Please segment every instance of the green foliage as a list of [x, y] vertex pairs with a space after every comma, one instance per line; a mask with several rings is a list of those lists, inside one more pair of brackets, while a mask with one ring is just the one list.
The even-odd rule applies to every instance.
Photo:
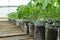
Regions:
[[28, 8], [24, 5], [22, 5], [19, 7], [18, 14], [19, 19], [25, 19], [29, 16], [27, 15], [29, 12]]
[[33, 0], [31, 1], [43, 3], [45, 1], [43, 0]]
[[[35, 11], [36, 15], [34, 14], [34, 16], [33, 17], [35, 18], [35, 17], [37, 17], [35, 20], [36, 20], [36, 23], [38, 23], [39, 21], [41, 21], [41, 20], [43, 21], [43, 20], [45, 20], [45, 19], [50, 19], [54, 21], [58, 19], [60, 19], [60, 6], [59, 5], [60, 5], [60, 0], [33, 0], [36, 3], [36, 7], [38, 10], [35, 10], [38, 11], [37, 13]], [[56, 5], [54, 5], [56, 3]], [[34, 16], [36, 16], [34, 17]], [[58, 4], [57, 4], [58, 3]]]
[[16, 12], [12, 12], [8, 14], [8, 18], [11, 19], [18, 19], [18, 14]]
[[57, 2], [60, 8], [60, 0], [57, 0]]
[[[13, 14], [15, 13], [9, 13], [12, 15], [10, 17], [15, 19], [15, 18], [19, 17], [17, 18], [22, 19], [26, 20], [24, 19], [36, 21], [37, 23], [42, 20], [42, 21], [46, 19], [57, 20], [55, 19], [60, 19], [60, 0], [33, 0], [34, 2], [34, 4], [32, 4], [32, 1], [30, 2], [26, 5], [22, 5], [18, 6], [17, 11], [17, 13]], [[56, 4], [56, 5], [53, 4], [57, 3]], [[17, 16], [16, 17], [16, 15], [17, 15]]]
[[[34, 20], [32, 19], [36, 18], [35, 15], [38, 15], [36, 14], [37, 12], [37, 8], [35, 8], [35, 6], [30, 2], [29, 1], [28, 5], [22, 5], [19, 7], [18, 14], [19, 18], [30, 20]], [[33, 16], [33, 15], [34, 15], [34, 16]]]

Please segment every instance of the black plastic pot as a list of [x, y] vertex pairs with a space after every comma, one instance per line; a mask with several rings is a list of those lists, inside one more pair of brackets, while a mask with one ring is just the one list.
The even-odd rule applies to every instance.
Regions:
[[24, 24], [23, 20], [20, 20], [19, 26], [22, 31], [24, 31], [23, 28], [24, 30], [23, 26], [24, 28]]
[[54, 23], [50, 20], [48, 20], [47, 22], [46, 20], [45, 31], [45, 40], [57, 40], [57, 28], [55, 28], [51, 25]]
[[26, 34], [27, 32], [27, 26], [25, 22], [24, 25], [23, 29]]
[[43, 21], [42, 21], [37, 25], [35, 25], [34, 32], [34, 40], [45, 40], [45, 26]]
[[60, 40], [60, 21], [58, 20], [57, 19], [55, 27], [56, 25], [57, 28], [57, 33], [58, 31], [57, 36], [57, 40]]
[[55, 28], [47, 28], [46, 26], [45, 31], [45, 40], [57, 40], [57, 29]]
[[16, 20], [14, 18], [13, 23], [16, 24]]
[[29, 28], [28, 23], [31, 21], [24, 21], [24, 27], [23, 28], [24, 32], [29, 33]]
[[29, 36], [33, 37], [34, 35], [34, 27], [35, 27], [34, 23], [30, 22], [28, 23], [29, 29]]
[[24, 23], [22, 22], [20, 22], [20, 28], [23, 32], [24, 31], [23, 28], [24, 30], [23, 26], [24, 28]]
[[16, 26], [19, 27], [20, 27], [20, 20], [17, 19], [16, 22]]
[[13, 19], [10, 19], [11, 24], [12, 23], [15, 23], [17, 21]]
[[11, 22], [11, 19], [8, 19], [9, 22]]
[[13, 22], [12, 18], [10, 22], [12, 23]]
[[11, 19], [8, 20], [12, 23], [14, 21]]

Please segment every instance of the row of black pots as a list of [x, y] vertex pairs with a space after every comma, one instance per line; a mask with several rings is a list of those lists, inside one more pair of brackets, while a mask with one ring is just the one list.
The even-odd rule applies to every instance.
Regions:
[[[29, 34], [29, 36], [34, 37], [34, 40], [44, 40], [45, 38], [44, 34], [45, 36], [45, 26], [40, 26], [39, 24], [39, 26], [34, 24], [32, 21], [22, 21], [24, 22], [20, 24], [20, 28], [25, 32]], [[22, 26], [21, 27], [21, 25], [22, 25]]]
[[60, 40], [60, 31], [59, 33], [60, 29], [59, 31], [60, 27], [60, 21], [58, 20], [54, 22], [56, 22], [56, 24], [55, 25], [51, 25], [54, 23], [51, 21], [47, 21], [45, 25], [45, 40]]
[[15, 24], [16, 22], [16, 20], [14, 19], [8, 19], [9, 21], [10, 22]]
[[[32, 23], [32, 21], [29, 21], [29, 20], [18, 20], [18, 21], [16, 21], [16, 25], [21, 28], [20, 29], [30, 35], [30, 36], [33, 36], [33, 32], [35, 32], [33, 31], [34, 30], [34, 24]], [[32, 32], [33, 31], [33, 32]]]
[[[42, 25], [36, 25], [33, 27], [32, 27], [30, 31], [32, 31], [31, 33], [33, 33], [29, 35], [32, 35], [34, 36], [34, 40], [60, 40], [60, 22], [58, 21], [56, 21], [56, 25], [51, 25], [54, 23], [51, 21], [46, 21], [48, 22], [44, 22], [46, 23]], [[33, 29], [34, 30], [32, 30], [32, 29]]]
[[52, 24], [53, 22], [52, 21], [48, 21], [44, 22], [46, 24], [40, 25], [35, 25], [32, 21], [28, 21], [16, 20], [16, 25], [20, 27], [22, 31], [23, 31], [29, 34], [29, 35], [34, 37], [34, 40], [60, 40], [60, 27], [59, 29], [60, 25], [60, 22], [59, 21], [55, 21], [57, 22], [55, 26], [56, 26], [58, 27], [53, 27]]

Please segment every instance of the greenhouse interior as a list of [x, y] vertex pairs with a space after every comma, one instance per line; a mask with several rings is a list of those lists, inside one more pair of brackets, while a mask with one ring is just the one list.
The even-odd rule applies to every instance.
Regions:
[[60, 0], [0, 0], [0, 40], [60, 40]]

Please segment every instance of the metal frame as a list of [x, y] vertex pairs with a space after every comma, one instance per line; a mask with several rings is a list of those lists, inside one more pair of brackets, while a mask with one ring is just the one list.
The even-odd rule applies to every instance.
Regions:
[[0, 6], [0, 8], [7, 7], [19, 7], [17, 6]]

